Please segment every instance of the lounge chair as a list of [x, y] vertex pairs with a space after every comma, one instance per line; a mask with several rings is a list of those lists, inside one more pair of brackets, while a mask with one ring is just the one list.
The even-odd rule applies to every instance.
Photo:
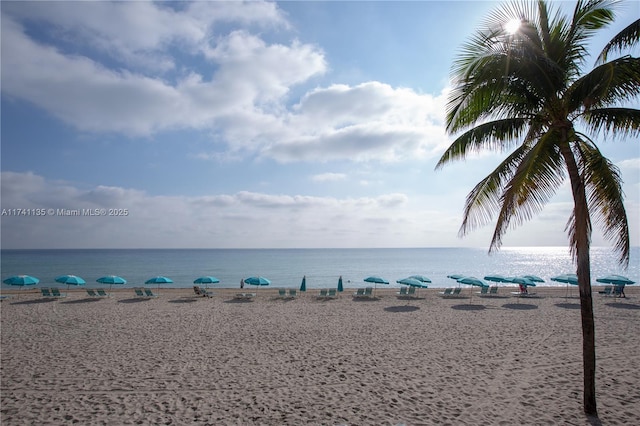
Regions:
[[297, 296], [297, 290], [295, 289], [289, 289], [289, 297], [292, 298], [296, 298]]
[[440, 297], [446, 297], [451, 296], [453, 289], [454, 288], [445, 288], [445, 290], [438, 293], [442, 296]]
[[361, 298], [364, 297], [364, 289], [359, 287], [355, 293], [353, 293], [353, 297], [357, 298]]
[[478, 294], [482, 296], [483, 295], [487, 295], [489, 290], [489, 287], [481, 287], [481, 291], [479, 292], [475, 292]]
[[498, 295], [498, 286], [493, 286], [490, 288], [489, 295], [492, 296]]
[[55, 287], [53, 288], [51, 288], [51, 295], [56, 298], [64, 298], [68, 296], [64, 293], [60, 293], [59, 289]]
[[158, 296], [157, 294], [153, 293], [153, 291], [151, 289], [145, 288], [144, 291], [145, 296], [151, 298], [157, 298]]
[[106, 298], [111, 297], [109, 293], [108, 293], [103, 289], [101, 288], [96, 290], [98, 296], [104, 298]]
[[366, 287], [364, 293], [365, 297], [373, 297], [373, 287]]
[[407, 293], [408, 296], [415, 297], [416, 295], [416, 287], [409, 287]]
[[87, 295], [93, 298], [99, 298], [100, 296], [92, 289], [86, 289]]
[[328, 290], [326, 289], [322, 289], [319, 291], [319, 295], [318, 297], [322, 298], [326, 298], [328, 295]]
[[338, 297], [337, 296], [337, 289], [329, 289], [328, 292], [327, 297], [332, 298]]
[[407, 294], [407, 288], [405, 287], [401, 287], [399, 291], [398, 290], [397, 295], [402, 296], [406, 296]]
[[234, 299], [239, 300], [252, 300], [256, 295], [256, 293], [236, 293], [234, 297]]
[[142, 288], [134, 288], [135, 296], [139, 298], [147, 298], [149, 297], [145, 295]]
[[603, 290], [599, 291], [598, 293], [603, 295], [606, 296], [611, 296], [611, 295], [613, 288], [612, 286], [605, 286]]
[[48, 298], [52, 298], [53, 296], [51, 293], [49, 288], [41, 288], [41, 293], [43, 297]]
[[213, 293], [206, 290], [198, 286], [193, 286], [194, 292], [197, 295], [201, 297], [213, 297]]
[[286, 289], [282, 288], [281, 288], [279, 289], [278, 290], [278, 296], [281, 298], [286, 298], [287, 294], [286, 293]]

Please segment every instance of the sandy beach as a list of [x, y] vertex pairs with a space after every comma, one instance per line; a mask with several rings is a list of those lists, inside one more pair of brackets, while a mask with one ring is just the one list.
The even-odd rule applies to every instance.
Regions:
[[420, 300], [397, 299], [395, 289], [377, 289], [377, 300], [355, 301], [350, 288], [331, 301], [317, 298], [318, 290], [312, 290], [292, 300], [279, 300], [276, 288], [244, 289], [258, 294], [250, 303], [234, 300], [235, 289], [215, 289], [213, 298], [196, 298], [192, 289], [159, 289], [160, 297], [147, 300], [135, 298], [132, 289], [121, 289], [104, 299], [90, 299], [84, 290], [70, 292], [65, 299], [44, 299], [35, 290], [3, 292], [12, 296], [1, 303], [1, 425], [132, 425], [136, 424], [269, 425], [638, 425], [640, 420], [640, 288], [626, 287], [626, 300], [594, 294], [598, 366], [597, 373], [598, 420], [585, 418], [582, 409], [581, 329], [578, 298], [565, 298], [566, 289], [537, 287], [538, 298], [498, 298], [442, 299], [437, 293], [443, 289], [422, 290]]

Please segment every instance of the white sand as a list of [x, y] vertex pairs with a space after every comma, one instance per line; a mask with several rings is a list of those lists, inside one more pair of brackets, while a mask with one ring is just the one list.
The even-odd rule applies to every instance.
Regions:
[[410, 301], [396, 299], [394, 290], [379, 291], [379, 301], [353, 301], [349, 289], [336, 300], [319, 301], [315, 289], [292, 301], [276, 300], [274, 289], [260, 290], [254, 302], [232, 302], [233, 290], [217, 290], [215, 298], [193, 298], [192, 290], [162, 290], [159, 299], [134, 300], [132, 290], [120, 290], [112, 299], [88, 300], [84, 292], [71, 293], [66, 299], [46, 302], [32, 290], [1, 302], [1, 425], [124, 425], [135, 424], [284, 425], [559, 425], [639, 425], [640, 417], [640, 288], [626, 288], [627, 299], [607, 298], [594, 294], [598, 364], [597, 375], [599, 422], [583, 415], [580, 312], [577, 299], [564, 299], [565, 290], [537, 288], [543, 299], [501, 299], [443, 300], [431, 289], [422, 293], [424, 300]]

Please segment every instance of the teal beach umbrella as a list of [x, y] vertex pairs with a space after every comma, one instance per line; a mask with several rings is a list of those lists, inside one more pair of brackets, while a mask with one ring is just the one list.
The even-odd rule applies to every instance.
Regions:
[[194, 280], [193, 284], [206, 284], [205, 288], [208, 288], [208, 284], [217, 283], [221, 282], [218, 278], [211, 276], [203, 276]]
[[156, 276], [145, 281], [145, 284], [157, 284], [158, 289], [159, 289], [159, 285], [162, 284], [173, 283], [173, 281], [169, 278], [162, 276]]
[[244, 281], [246, 284], [258, 286], [267, 286], [271, 284], [270, 280], [266, 278], [259, 276], [258, 277], [254, 276], [253, 277], [245, 278]]
[[342, 276], [340, 276], [338, 282], [337, 290], [338, 292], [342, 292], [344, 291], [343, 282]]
[[370, 276], [364, 279], [365, 282], [374, 283], [374, 293], [377, 288], [377, 284], [389, 284], [389, 282], [378, 276]]
[[3, 283], [13, 286], [21, 286], [21, 287], [38, 284], [40, 280], [38, 278], [27, 275], [18, 275], [16, 276], [12, 276], [4, 280], [3, 279]]
[[616, 274], [612, 275], [608, 275], [604, 277], [598, 278], [596, 280], [597, 282], [616, 285], [631, 285], [635, 283], [635, 282], [626, 277], [619, 275], [614, 275]]
[[69, 289], [69, 286], [72, 285], [81, 286], [86, 284], [85, 280], [78, 276], [72, 275], [63, 275], [55, 278], [55, 281], [59, 283], [67, 284], [67, 289]]
[[306, 292], [306, 274], [302, 279], [299, 291], [304, 292]]
[[495, 282], [503, 283], [512, 282], [512, 278], [504, 276], [505, 275], [496, 274], [492, 274], [484, 277], [484, 280]]
[[423, 283], [431, 283], [432, 281], [428, 278], [426, 276], [420, 275], [413, 275], [407, 278], [410, 278], [415, 279]]
[[123, 278], [118, 276], [112, 275], [107, 275], [109, 276], [104, 276], [97, 279], [96, 281], [99, 283], [105, 284], [109, 284], [110, 286], [110, 290], [111, 292], [112, 285], [116, 284], [117, 285], [122, 285], [126, 284], [127, 281]]

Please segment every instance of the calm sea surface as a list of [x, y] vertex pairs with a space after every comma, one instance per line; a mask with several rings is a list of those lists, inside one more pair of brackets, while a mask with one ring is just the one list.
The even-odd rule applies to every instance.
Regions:
[[[242, 277], [258, 275], [268, 278], [276, 287], [298, 287], [303, 276], [307, 276], [307, 286], [311, 288], [335, 287], [340, 275], [348, 287], [366, 286], [362, 279], [371, 275], [381, 276], [396, 286], [395, 281], [414, 274], [425, 275], [433, 281], [430, 287], [445, 287], [454, 284], [446, 275], [457, 273], [481, 278], [489, 274], [517, 275], [528, 274], [538, 275], [547, 281], [545, 285], [564, 285], [548, 281], [551, 276], [575, 272], [567, 247], [529, 247], [525, 248], [504, 248], [499, 252], [488, 256], [487, 249], [459, 248], [366, 249], [116, 249], [70, 250], [1, 250], [1, 279], [14, 275], [26, 274], [40, 278], [40, 286], [53, 286], [55, 276], [70, 274], [82, 276], [89, 286], [102, 286], [95, 281], [103, 275], [118, 275], [128, 280], [126, 287], [141, 286], [147, 279], [160, 275], [171, 278], [174, 282], [170, 287], [189, 287], [197, 277], [207, 275], [216, 276], [222, 282], [211, 286], [238, 287]], [[614, 273], [623, 275], [640, 282], [640, 247], [632, 248], [630, 267], [625, 271], [619, 266], [611, 249], [596, 247], [591, 250], [592, 279]]]

